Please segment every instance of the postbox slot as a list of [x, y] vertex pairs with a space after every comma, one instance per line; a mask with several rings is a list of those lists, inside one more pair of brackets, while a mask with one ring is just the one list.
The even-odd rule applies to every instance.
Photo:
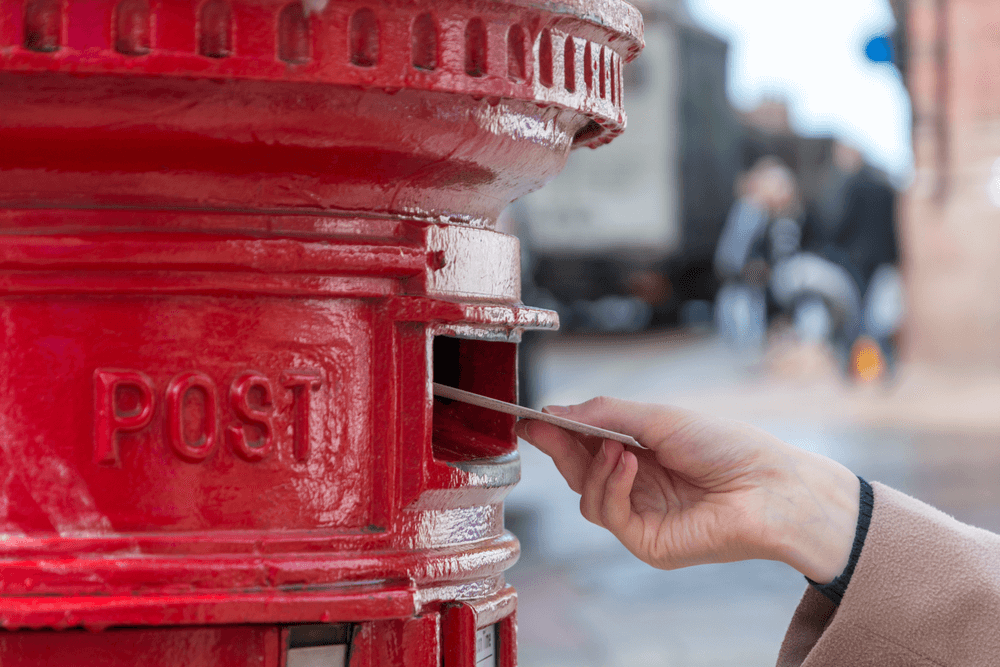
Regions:
[[[433, 341], [433, 381], [507, 402], [516, 402], [516, 343], [465, 339], [437, 335]], [[444, 461], [460, 461], [498, 457], [513, 451], [517, 444], [511, 432], [516, 418], [495, 411], [441, 398], [433, 398], [432, 446], [435, 458]]]
[[286, 658], [283, 664], [287, 667], [342, 667], [346, 664], [351, 634], [351, 626], [347, 624], [311, 624], [287, 627], [287, 635]]

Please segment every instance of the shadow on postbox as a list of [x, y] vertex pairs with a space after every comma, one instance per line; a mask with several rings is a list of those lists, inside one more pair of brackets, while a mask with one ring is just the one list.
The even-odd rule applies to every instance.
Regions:
[[[456, 338], [436, 335], [433, 342], [433, 378], [434, 382], [508, 402], [517, 402], [516, 376], [517, 348], [515, 343]], [[512, 431], [516, 418], [510, 415], [456, 401], [435, 397], [433, 409], [433, 453], [436, 459], [449, 462], [494, 458], [516, 451], [516, 441]]]

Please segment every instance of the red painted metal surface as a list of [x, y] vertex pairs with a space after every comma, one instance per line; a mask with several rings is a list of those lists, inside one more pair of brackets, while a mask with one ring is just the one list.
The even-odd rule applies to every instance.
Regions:
[[468, 2], [205, 0], [0, 0], [0, 521], [0, 661], [20, 665], [141, 664], [293, 665], [295, 648], [346, 641], [351, 665], [472, 665], [476, 632], [495, 625], [501, 667], [516, 664], [515, 596], [502, 575], [518, 555], [517, 540], [503, 529], [502, 500], [520, 475], [510, 418], [431, 398], [432, 378], [505, 400], [515, 399], [516, 342], [522, 329], [556, 326], [554, 314], [521, 306], [517, 240], [492, 229], [500, 209], [558, 172], [573, 146], [598, 146], [623, 130], [621, 67], [642, 47], [639, 13], [620, 0]]

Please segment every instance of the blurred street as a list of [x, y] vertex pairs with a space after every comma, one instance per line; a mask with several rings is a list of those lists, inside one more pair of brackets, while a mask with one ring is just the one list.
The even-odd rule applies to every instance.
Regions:
[[[752, 422], [790, 442], [835, 458], [869, 480], [880, 481], [924, 500], [968, 523], [1000, 531], [1000, 427], [1000, 386], [994, 377], [947, 376], [914, 367], [902, 368], [891, 386], [852, 386], [818, 351], [782, 350], [755, 360], [737, 356], [712, 336], [662, 332], [623, 336], [556, 336], [540, 343], [536, 363], [539, 404], [572, 404], [600, 394], [650, 402], [671, 403]], [[522, 441], [522, 482], [507, 499], [507, 524], [520, 537], [524, 553], [507, 578], [519, 590], [519, 661], [526, 667], [620, 667], [773, 666], [788, 621], [807, 582], [784, 564], [761, 561], [661, 572], [638, 562], [606, 532], [586, 522], [578, 513], [578, 497], [567, 488], [548, 458]]]

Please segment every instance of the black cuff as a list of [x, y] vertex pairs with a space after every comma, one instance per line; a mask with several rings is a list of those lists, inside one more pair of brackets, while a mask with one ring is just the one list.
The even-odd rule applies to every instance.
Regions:
[[851, 579], [864, 545], [872, 516], [874, 500], [872, 486], [866, 481], [858, 476], [860, 483], [860, 505], [856, 531], [848, 563], [843, 572], [830, 583], [823, 585], [806, 578], [812, 586], [836, 604], [839, 605]]

